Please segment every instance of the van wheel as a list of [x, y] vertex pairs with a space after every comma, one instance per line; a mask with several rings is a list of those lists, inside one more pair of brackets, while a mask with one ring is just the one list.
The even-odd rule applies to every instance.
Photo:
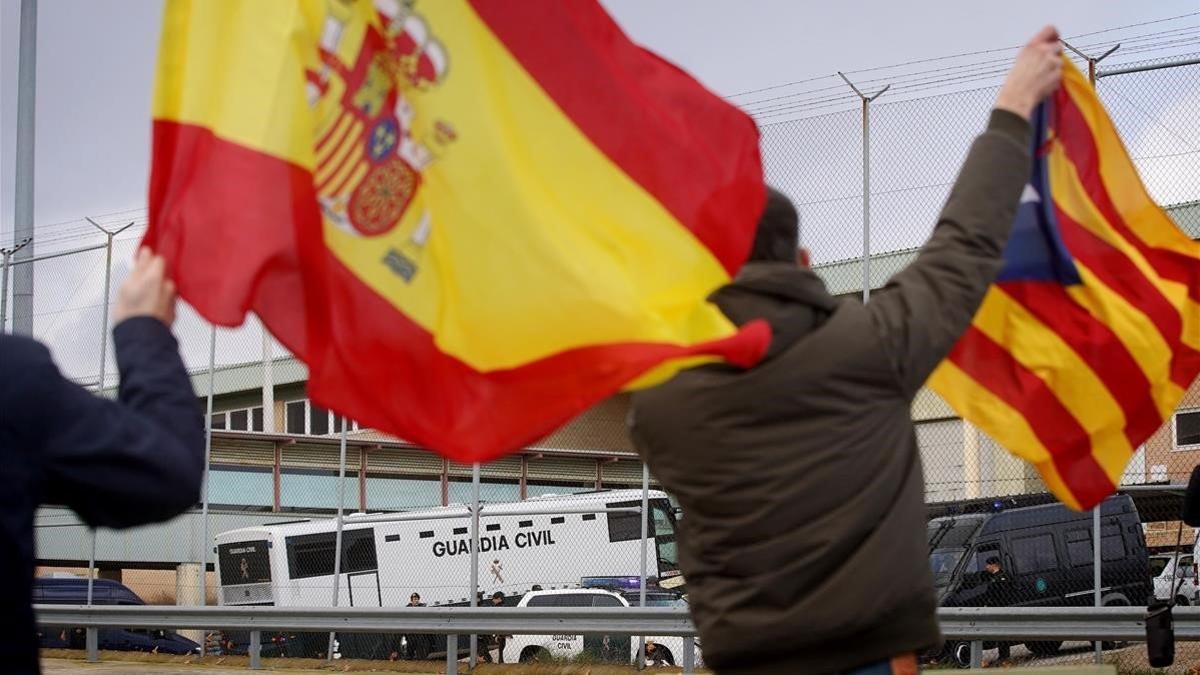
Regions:
[[1062, 641], [1037, 641], [1024, 643], [1025, 645], [1035, 656], [1044, 657], [1054, 656], [1059, 653], [1062, 645]]
[[948, 661], [959, 668], [966, 669], [971, 667], [971, 643], [965, 641], [949, 642], [946, 647], [946, 656]]
[[545, 648], [531, 646], [524, 649], [519, 656], [519, 662], [523, 663], [546, 662], [551, 661], [549, 652]]

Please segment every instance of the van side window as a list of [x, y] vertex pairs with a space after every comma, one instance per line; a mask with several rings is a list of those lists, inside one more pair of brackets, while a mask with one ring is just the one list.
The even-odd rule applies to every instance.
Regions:
[[[613, 543], [618, 542], [639, 540], [641, 536], [642, 514], [634, 512], [608, 512], [607, 516], [609, 532], [609, 541]], [[606, 503], [606, 508], [620, 508], [641, 507], [641, 501], [629, 501], [625, 502]], [[655, 537], [655, 523], [653, 517], [647, 524], [647, 532], [649, 537]]]
[[1058, 568], [1058, 561], [1055, 553], [1053, 536], [1047, 533], [1013, 538], [1010, 547], [1018, 573], [1031, 574]]
[[541, 595], [530, 598], [529, 602], [525, 605], [528, 607], [547, 607], [556, 606], [556, 600], [558, 596], [554, 595]]
[[563, 607], [588, 607], [592, 606], [593, 594], [561, 594], [557, 596], [558, 601], [556, 606]]
[[987, 560], [994, 557], [999, 558], [1000, 556], [999, 545], [994, 543], [980, 545], [973, 551], [970, 558], [965, 565], [963, 569], [963, 573], [974, 573], [981, 572], [985, 570]]
[[[286, 546], [290, 579], [299, 579], [332, 575], [334, 571], [335, 549], [335, 533], [330, 532], [286, 537]], [[343, 539], [341, 573], [350, 573], [377, 570], [377, 560], [373, 528], [344, 530]]]
[[594, 594], [592, 600], [592, 607], [625, 607], [616, 596], [608, 595]]
[[1065, 537], [1069, 563], [1072, 566], [1088, 566], [1092, 564], [1093, 552], [1091, 533], [1088, 529], [1077, 528], [1066, 530]]
[[1101, 529], [1101, 560], [1104, 562], [1120, 560], [1126, 556], [1126, 552], [1119, 525], [1103, 525]]

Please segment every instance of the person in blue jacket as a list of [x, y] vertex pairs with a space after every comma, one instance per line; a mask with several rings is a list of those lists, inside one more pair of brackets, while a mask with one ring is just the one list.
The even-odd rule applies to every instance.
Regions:
[[103, 399], [62, 377], [45, 346], [29, 338], [0, 334], [0, 615], [6, 627], [0, 634], [0, 666], [5, 672], [36, 673], [39, 669], [31, 589], [35, 566], [34, 513], [41, 503], [69, 505], [88, 525], [121, 528], [166, 520], [198, 503], [203, 473], [204, 423], [189, 379], [170, 328], [175, 316], [175, 285], [166, 277], [164, 260], [145, 249], [139, 251], [132, 272], [120, 289], [114, 311], [113, 344], [120, 376], [118, 400]]

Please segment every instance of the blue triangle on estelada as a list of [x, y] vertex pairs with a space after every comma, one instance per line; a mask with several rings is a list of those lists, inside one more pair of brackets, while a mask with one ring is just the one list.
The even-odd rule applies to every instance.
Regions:
[[1072, 257], [1063, 242], [1053, 204], [1046, 164], [1047, 159], [1041, 150], [1047, 135], [1048, 104], [1044, 103], [1036, 109], [1033, 120], [1034, 126], [1033, 150], [1034, 158], [1030, 181], [1022, 193], [1011, 236], [1004, 253], [1004, 265], [996, 281], [1036, 281], [1057, 282], [1064, 285], [1080, 284], [1082, 281]]

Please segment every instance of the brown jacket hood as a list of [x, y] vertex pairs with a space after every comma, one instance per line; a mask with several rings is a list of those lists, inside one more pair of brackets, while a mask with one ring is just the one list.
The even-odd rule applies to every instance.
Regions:
[[757, 319], [766, 319], [772, 330], [772, 341], [764, 358], [768, 360], [815, 329], [833, 312], [838, 302], [828, 292], [822, 280], [811, 270], [788, 263], [750, 263], [743, 267], [735, 280], [712, 294], [709, 299], [738, 327]]

